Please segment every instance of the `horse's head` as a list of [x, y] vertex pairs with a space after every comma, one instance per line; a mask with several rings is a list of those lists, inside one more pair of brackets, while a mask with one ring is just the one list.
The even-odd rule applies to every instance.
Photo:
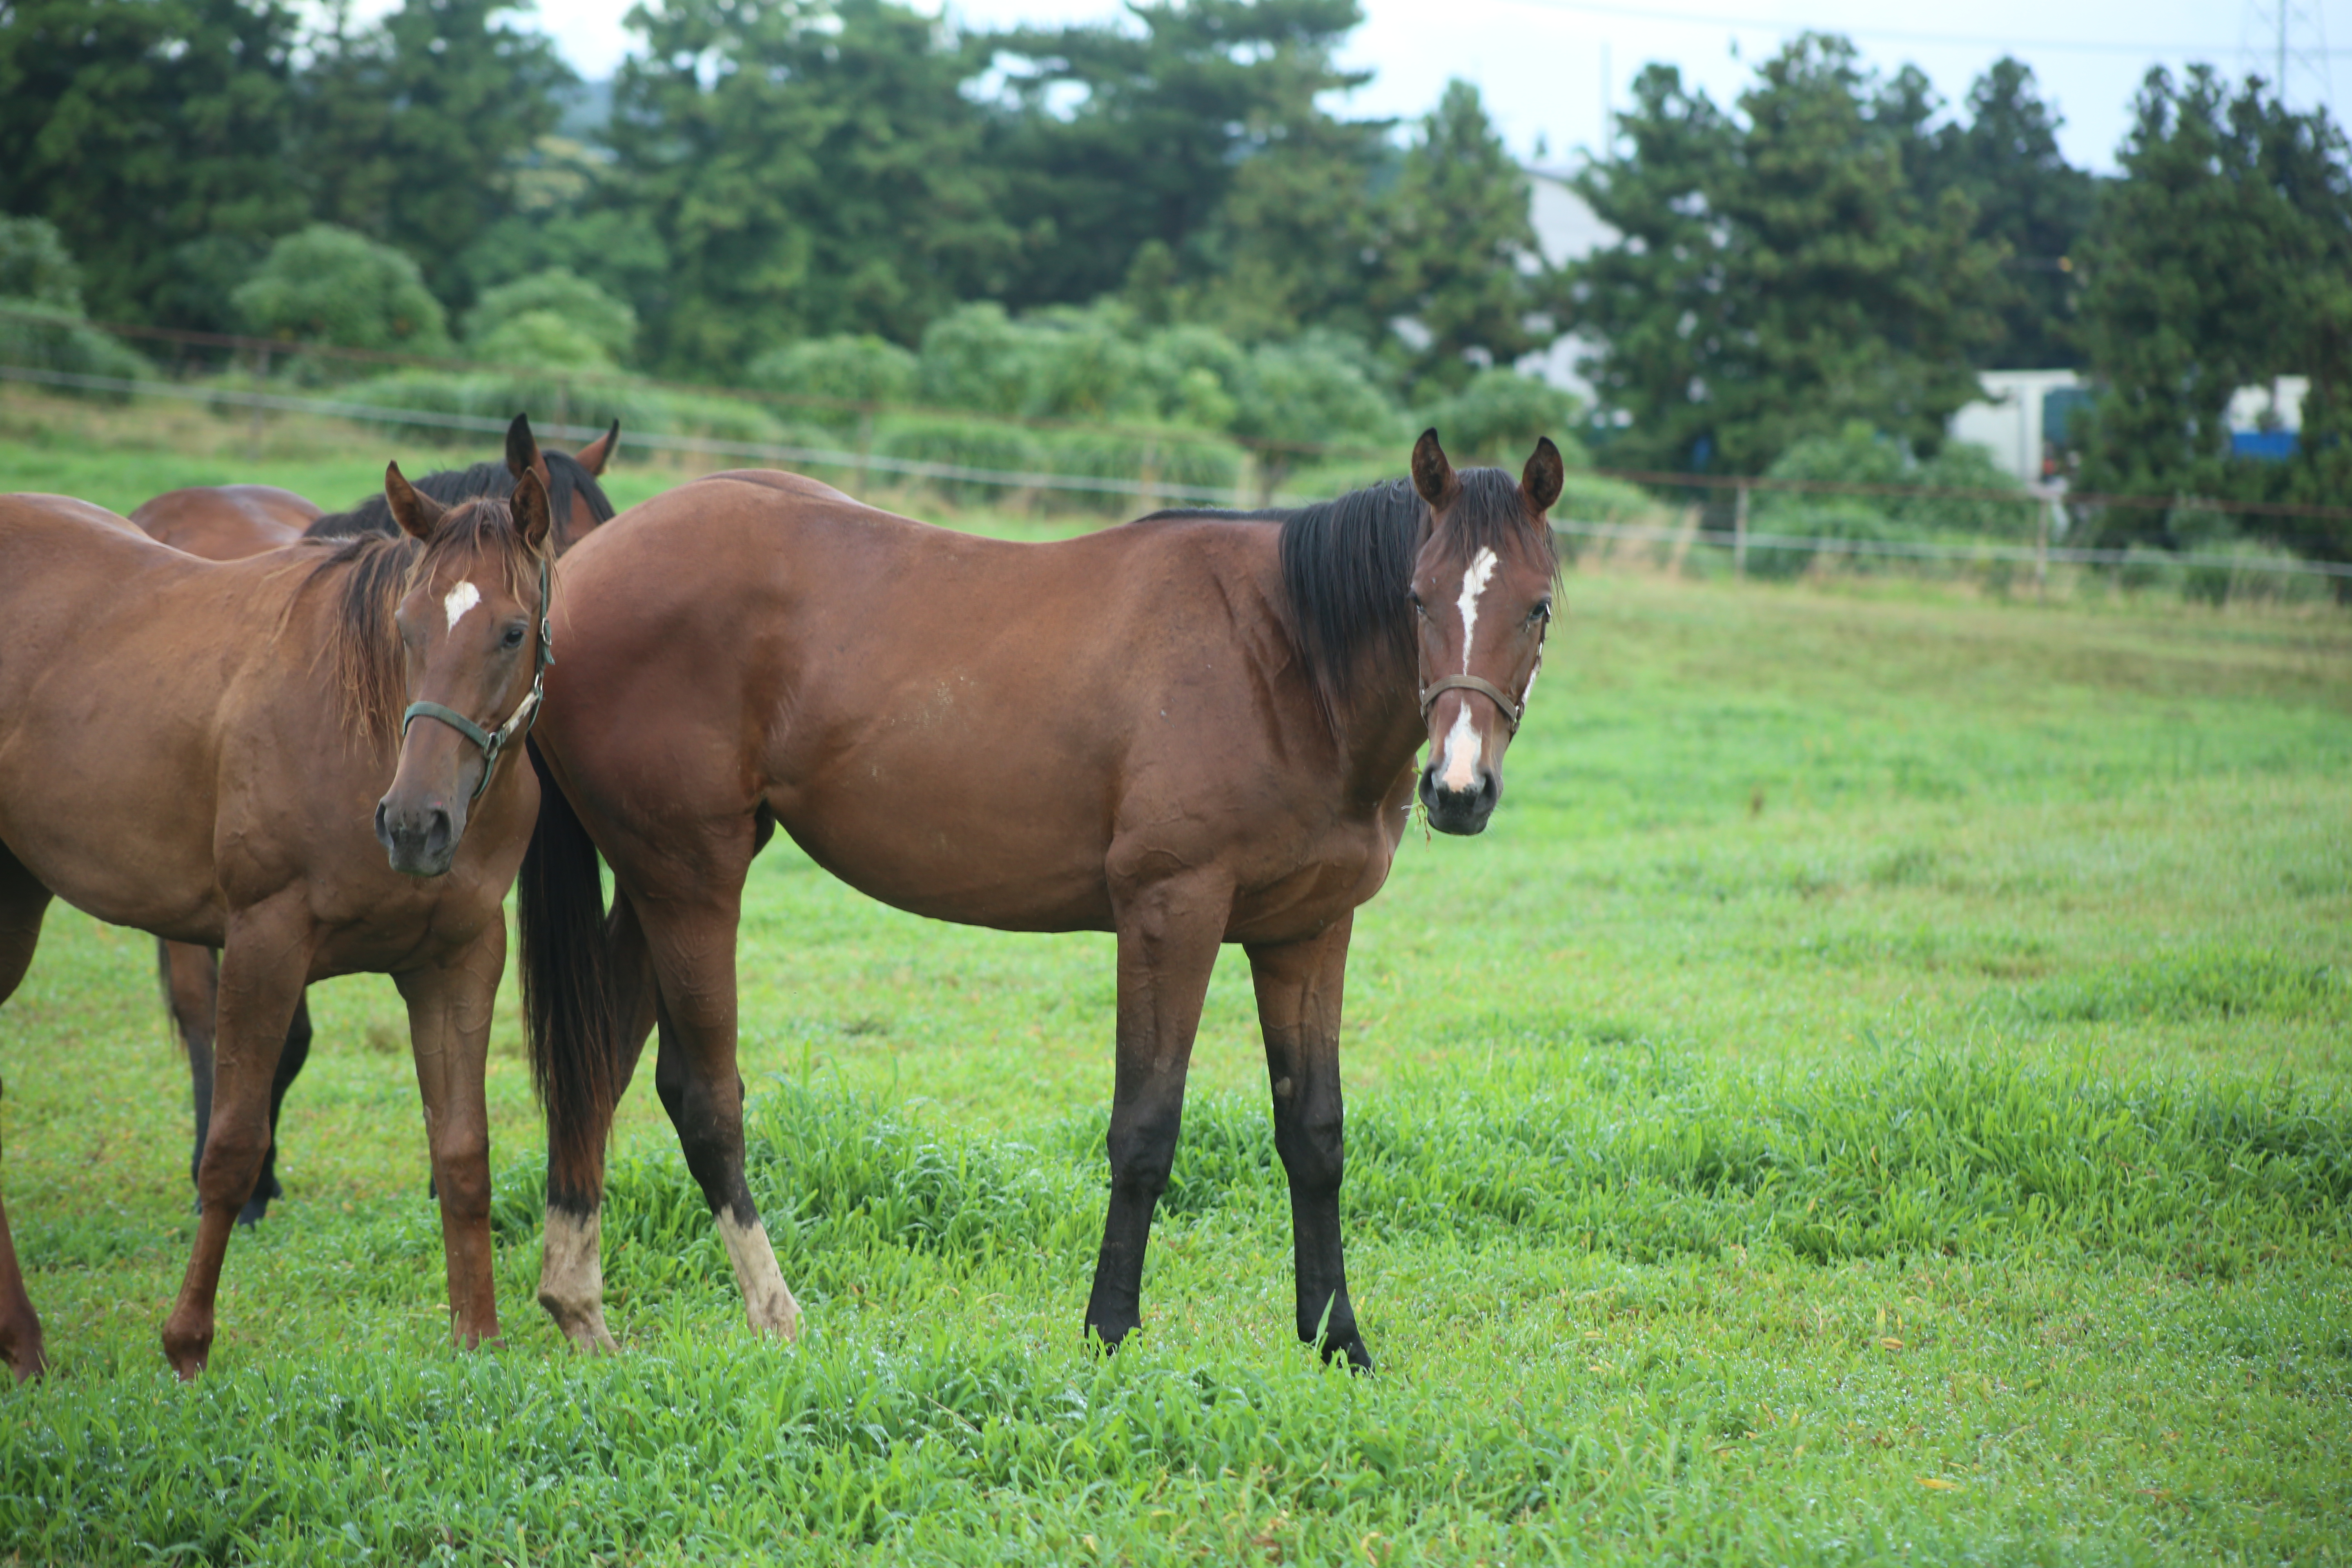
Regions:
[[550, 500], [555, 552], [561, 554], [614, 513], [597, 482], [615, 450], [620, 428], [616, 418], [605, 434], [572, 454], [543, 451], [537, 443], [525, 414], [518, 414], [509, 427], [504, 454], [505, 466], [519, 482], [525, 473], [535, 473]]
[[1561, 492], [1564, 463], [1554, 443], [1541, 437], [1516, 486], [1504, 469], [1453, 470], [1433, 429], [1423, 434], [1412, 454], [1412, 480], [1432, 518], [1415, 559], [1411, 591], [1417, 628], [1421, 700], [1430, 742], [1430, 759], [1417, 787], [1432, 826], [1453, 835], [1482, 832], [1500, 796], [1502, 755], [1516, 731], [1541, 659], [1558, 564], [1547, 512]]
[[407, 697], [394, 777], [375, 813], [375, 831], [395, 870], [416, 876], [440, 876], [452, 865], [472, 805], [488, 786], [503, 751], [519, 743], [535, 712], [549, 650], [547, 624], [551, 520], [547, 489], [538, 470], [524, 468], [509, 503], [479, 498], [446, 508], [412, 489], [394, 464], [387, 469], [386, 496], [400, 528], [424, 544], [394, 615], [402, 646]]

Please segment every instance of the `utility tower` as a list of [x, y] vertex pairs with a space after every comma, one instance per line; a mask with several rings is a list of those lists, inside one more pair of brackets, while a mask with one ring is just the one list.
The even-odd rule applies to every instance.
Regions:
[[2325, 27], [2325, 0], [2246, 0], [2242, 17], [2240, 47], [2241, 69], [2269, 81], [2283, 104], [2308, 109], [2332, 105], [2332, 81]]

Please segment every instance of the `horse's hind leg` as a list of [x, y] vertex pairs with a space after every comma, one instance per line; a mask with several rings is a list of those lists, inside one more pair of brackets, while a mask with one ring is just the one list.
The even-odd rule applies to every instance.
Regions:
[[1297, 1332], [1304, 1342], [1318, 1345], [1327, 1362], [1344, 1355], [1351, 1367], [1368, 1371], [1372, 1363], [1354, 1318], [1346, 1283], [1338, 1200], [1344, 1167], [1343, 1110], [1339, 1055], [1344, 970], [1352, 919], [1347, 916], [1307, 942], [1249, 949], [1268, 1065], [1276, 1144], [1288, 1180], [1293, 1214]]
[[745, 1177], [742, 1126], [743, 1086], [737, 1068], [737, 1005], [735, 951], [742, 874], [740, 863], [731, 878], [706, 883], [702, 898], [691, 903], [637, 903], [659, 988], [659, 1031], [656, 1084], [679, 1137], [684, 1156], [712, 1212], [745, 1299], [747, 1319], [753, 1330], [797, 1339], [800, 1310], [780, 1270]]
[[192, 1188], [201, 1166], [213, 1096], [215, 1025], [218, 986], [218, 951], [198, 944], [172, 942], [158, 938], [157, 944], [159, 972], [167, 1008], [188, 1058], [194, 1112], [194, 1132], [190, 1168]]
[[310, 928], [298, 899], [233, 914], [223, 956], [217, 1007], [213, 1103], [197, 1183], [201, 1207], [197, 1237], [181, 1291], [163, 1332], [163, 1352], [184, 1379], [203, 1371], [214, 1339], [216, 1289], [231, 1231], [253, 1192], [269, 1141], [269, 1088], [295, 1009], [300, 1001], [308, 967]]
[[467, 1348], [498, 1339], [489, 1225], [490, 1184], [484, 1068], [496, 991], [505, 963], [504, 923], [493, 921], [476, 942], [436, 966], [394, 977], [409, 1009], [413, 1047], [431, 1149], [435, 1187], [441, 1211], [453, 1342]]
[[[50, 894], [5, 847], [0, 847], [0, 1003], [5, 1003], [20, 984], [37, 946], [42, 920]], [[0, 1203], [0, 1360], [5, 1360], [20, 1382], [41, 1373], [46, 1367], [41, 1324], [25, 1288], [4, 1205]]]
[[1118, 911], [1118, 1004], [1115, 1090], [1108, 1142], [1111, 1184], [1103, 1238], [1084, 1322], [1106, 1348], [1114, 1348], [1139, 1324], [1140, 1276], [1152, 1215], [1171, 1168], [1180, 1129], [1186, 1079], [1205, 993], [1231, 908], [1231, 886], [1195, 875], [1150, 883], [1120, 898]]

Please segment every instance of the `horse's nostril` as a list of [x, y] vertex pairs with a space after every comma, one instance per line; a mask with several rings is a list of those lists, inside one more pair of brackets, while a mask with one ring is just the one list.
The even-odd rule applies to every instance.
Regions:
[[380, 844], [388, 849], [393, 848], [393, 839], [386, 805], [381, 800], [374, 813], [373, 825], [375, 835]]

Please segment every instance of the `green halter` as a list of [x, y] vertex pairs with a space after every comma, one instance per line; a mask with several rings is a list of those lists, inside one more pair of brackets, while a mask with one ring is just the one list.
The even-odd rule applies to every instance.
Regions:
[[478, 799], [488, 787], [501, 752], [518, 735], [528, 733], [542, 698], [545, 668], [554, 662], [551, 647], [550, 562], [545, 556], [540, 562], [540, 606], [533, 685], [510, 716], [496, 731], [487, 731], [467, 717], [442, 704], [423, 700], [412, 702], [404, 712], [401, 728], [404, 742], [410, 725], [419, 717], [434, 718], [453, 728], [484, 753], [483, 770], [468, 803]]

